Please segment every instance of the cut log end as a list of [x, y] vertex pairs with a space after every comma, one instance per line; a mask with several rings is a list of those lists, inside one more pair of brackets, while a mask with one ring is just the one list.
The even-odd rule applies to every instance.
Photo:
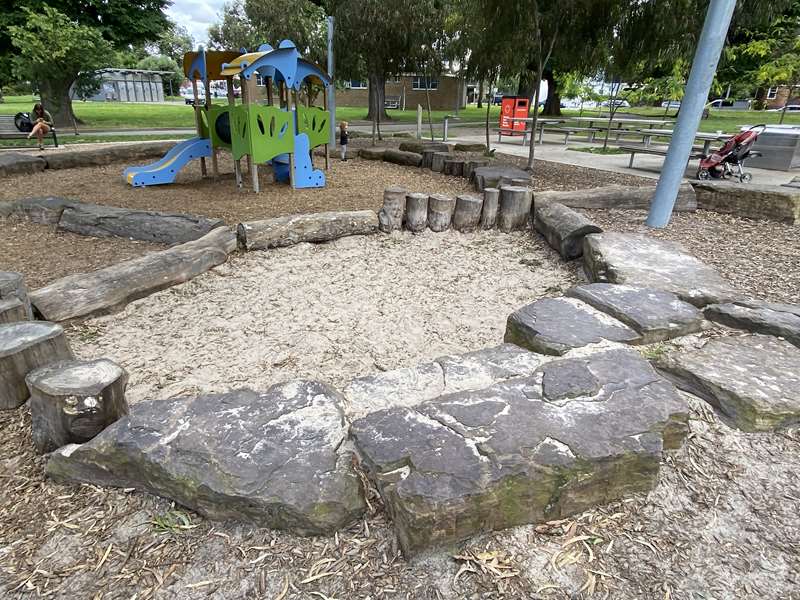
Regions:
[[503, 186], [500, 190], [500, 195], [498, 221], [499, 228], [506, 233], [514, 230], [525, 229], [528, 225], [530, 218], [532, 199], [531, 189], [521, 186]]
[[0, 301], [5, 300], [15, 299], [19, 300], [22, 304], [28, 320], [32, 320], [33, 316], [31, 304], [28, 295], [27, 287], [24, 282], [24, 278], [22, 274], [15, 272], [0, 271]]
[[27, 376], [26, 381], [31, 397], [32, 438], [37, 451], [41, 453], [49, 452], [70, 443], [83, 443], [93, 438], [109, 425], [128, 413], [128, 405], [125, 397], [128, 375], [122, 367], [107, 359], [88, 361], [60, 361], [35, 370]]
[[459, 195], [456, 200], [455, 210], [453, 216], [453, 228], [462, 232], [467, 232], [476, 230], [480, 224], [483, 202], [481, 198], [470, 195]]
[[37, 321], [24, 321], [0, 325], [0, 409], [12, 409], [18, 407], [28, 399], [29, 395], [24, 378], [35, 369], [60, 360], [69, 360], [74, 358], [61, 326], [53, 323]]
[[411, 193], [406, 196], [406, 213], [405, 220], [406, 228], [413, 232], [421, 232], [428, 226], [428, 195], [420, 193]]
[[439, 194], [434, 194], [429, 196], [428, 207], [428, 224], [431, 231], [438, 232], [443, 232], [450, 228], [455, 207], [456, 202], [455, 198]]

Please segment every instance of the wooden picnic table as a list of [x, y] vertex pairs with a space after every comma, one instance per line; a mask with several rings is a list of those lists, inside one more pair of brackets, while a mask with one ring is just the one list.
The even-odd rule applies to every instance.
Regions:
[[[702, 154], [707, 155], [713, 142], [727, 140], [730, 136], [722, 132], [716, 133], [696, 132], [695, 139], [703, 141], [703, 147]], [[650, 128], [637, 130], [643, 137], [643, 143], [646, 148], [650, 146], [653, 137], [663, 137], [670, 138], [674, 135], [674, 130], [666, 129], [657, 129]]]
[[587, 124], [587, 129], [589, 130], [588, 141], [594, 143], [596, 134], [603, 130], [608, 130], [609, 133], [614, 132], [618, 142], [621, 135], [627, 131], [632, 131], [625, 125], [630, 125], [635, 126], [635, 131], [637, 134], [641, 126], [646, 126], [650, 128], [673, 125], [675, 121], [665, 119], [633, 118], [614, 117], [609, 124], [609, 117], [590, 116], [588, 117], [570, 117], [568, 120]]

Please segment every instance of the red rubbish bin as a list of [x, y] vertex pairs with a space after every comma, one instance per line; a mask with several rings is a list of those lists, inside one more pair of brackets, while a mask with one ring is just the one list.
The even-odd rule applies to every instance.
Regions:
[[503, 96], [501, 103], [501, 110], [499, 123], [500, 129], [509, 130], [512, 134], [521, 135], [526, 129], [527, 122], [520, 120], [511, 120], [514, 119], [523, 119], [528, 117], [529, 107], [529, 99], [525, 97], [511, 96]]

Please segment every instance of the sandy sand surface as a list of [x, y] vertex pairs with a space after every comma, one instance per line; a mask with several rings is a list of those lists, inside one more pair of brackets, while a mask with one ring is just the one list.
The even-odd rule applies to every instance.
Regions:
[[301, 244], [293, 247], [244, 255], [184, 285], [174, 287], [131, 304], [122, 313], [90, 320], [70, 334], [74, 349], [83, 357], [109, 357], [121, 363], [131, 374], [128, 396], [131, 402], [245, 387], [262, 389], [274, 383], [297, 378], [312, 378], [342, 386], [355, 376], [412, 365], [448, 353], [462, 352], [501, 343], [507, 315], [514, 309], [544, 295], [556, 295], [576, 281], [572, 271], [557, 259], [557, 255], [529, 233], [507, 234], [492, 232], [469, 234], [428, 232], [418, 235], [399, 233], [388, 236], [353, 237], [322, 245]]

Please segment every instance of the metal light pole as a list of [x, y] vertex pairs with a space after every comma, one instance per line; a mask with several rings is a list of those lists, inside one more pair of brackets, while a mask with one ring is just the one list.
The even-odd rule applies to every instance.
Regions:
[[656, 228], [664, 228], [669, 222], [679, 189], [691, 152], [697, 130], [699, 126], [727, 33], [736, 4], [736, 0], [711, 0], [697, 48], [673, 135], [657, 186], [647, 221], [648, 226]]
[[331, 79], [331, 89], [328, 95], [328, 109], [330, 113], [330, 143], [335, 151], [337, 142], [336, 139], [336, 118], [335, 114], [336, 110], [335, 93], [334, 66], [333, 40], [334, 32], [334, 16], [327, 16], [327, 41], [328, 45], [327, 56], [327, 68], [328, 74]]

